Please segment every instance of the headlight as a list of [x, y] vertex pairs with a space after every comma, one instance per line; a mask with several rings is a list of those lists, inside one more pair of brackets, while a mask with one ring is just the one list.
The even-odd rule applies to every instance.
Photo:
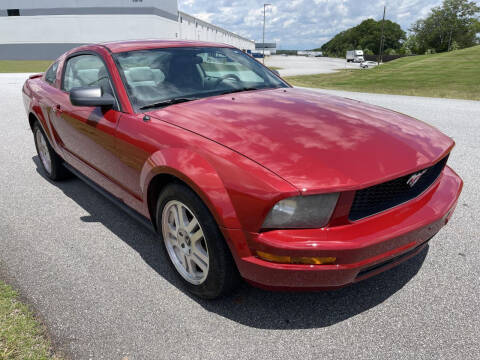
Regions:
[[299, 196], [285, 199], [280, 201], [271, 209], [264, 222], [262, 228], [267, 229], [280, 228], [319, 228], [325, 226], [328, 222], [336, 205], [339, 195], [338, 193], [303, 196]]

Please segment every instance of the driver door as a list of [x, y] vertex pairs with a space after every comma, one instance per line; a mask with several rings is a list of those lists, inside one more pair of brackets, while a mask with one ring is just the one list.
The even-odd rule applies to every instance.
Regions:
[[114, 93], [106, 66], [100, 56], [88, 53], [70, 57], [65, 61], [61, 88], [63, 92], [54, 105], [54, 115], [52, 121], [66, 160], [86, 175], [99, 182], [101, 178], [97, 175], [102, 175], [112, 180], [114, 178], [118, 160], [115, 155], [115, 134], [117, 125], [122, 113], [118, 111], [118, 106], [110, 108], [75, 106], [71, 104], [69, 97], [70, 90], [77, 87], [101, 87], [104, 92]]

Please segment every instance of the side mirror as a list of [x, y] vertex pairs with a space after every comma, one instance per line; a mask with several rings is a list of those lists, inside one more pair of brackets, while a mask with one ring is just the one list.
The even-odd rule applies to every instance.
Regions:
[[271, 70], [273, 73], [280, 77], [280, 75], [279, 71], [275, 70]]
[[72, 104], [76, 106], [97, 107], [113, 107], [115, 104], [115, 100], [112, 95], [107, 93], [103, 94], [101, 87], [85, 87], [81, 88], [75, 88], [70, 91], [70, 100]]

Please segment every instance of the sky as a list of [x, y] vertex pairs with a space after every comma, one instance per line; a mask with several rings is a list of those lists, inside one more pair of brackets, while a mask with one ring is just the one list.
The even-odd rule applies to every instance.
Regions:
[[246, 0], [179, 0], [179, 9], [201, 19], [258, 42], [262, 42], [263, 10], [263, 2], [271, 2], [271, 6], [267, 7], [266, 18], [266, 42], [275, 41], [280, 49], [311, 49], [319, 47], [339, 32], [356, 25], [368, 18], [381, 19], [383, 12], [383, 5], [387, 6], [386, 18], [400, 24], [406, 32], [417, 19], [426, 17], [432, 7], [440, 5], [442, 0], [268, 0], [264, 1]]

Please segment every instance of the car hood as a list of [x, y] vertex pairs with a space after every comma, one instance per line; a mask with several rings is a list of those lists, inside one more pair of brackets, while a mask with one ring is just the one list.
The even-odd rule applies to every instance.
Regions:
[[454, 144], [453, 140], [427, 124], [399, 113], [352, 100], [303, 89], [288, 88], [245, 92], [208, 98], [171, 106], [151, 112], [151, 116], [189, 130], [223, 145], [247, 157], [280, 176], [294, 186], [306, 192], [336, 191], [361, 188], [398, 177], [432, 165], [448, 152]]

